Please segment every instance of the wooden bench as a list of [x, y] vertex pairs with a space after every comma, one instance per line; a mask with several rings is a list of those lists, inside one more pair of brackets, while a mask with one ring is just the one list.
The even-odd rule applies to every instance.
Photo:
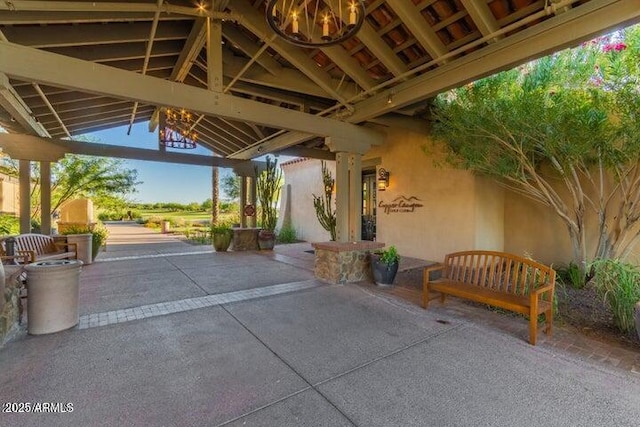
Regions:
[[[39, 234], [24, 234], [13, 236], [15, 240], [15, 257], [28, 257], [29, 262], [62, 259], [77, 259], [77, 244], [73, 243], [65, 243], [57, 242], [50, 236]], [[0, 246], [1, 255], [6, 255], [5, 238]]]
[[[552, 334], [555, 272], [552, 268], [525, 258], [503, 252], [485, 251], [465, 251], [446, 255], [444, 263], [425, 268], [423, 286], [423, 307], [427, 309], [430, 299], [429, 292], [436, 292], [440, 294], [441, 303], [445, 302], [446, 294], [498, 307], [529, 316], [529, 340], [532, 345], [536, 344], [538, 316], [544, 313], [546, 326], [545, 333]], [[430, 273], [438, 270], [443, 271], [440, 279], [430, 280]]]

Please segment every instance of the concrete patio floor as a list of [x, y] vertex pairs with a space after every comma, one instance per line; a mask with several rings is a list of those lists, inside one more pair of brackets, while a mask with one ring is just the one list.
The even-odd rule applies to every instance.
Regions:
[[636, 426], [640, 417], [640, 375], [554, 346], [550, 339], [533, 348], [526, 341], [526, 321], [508, 318], [525, 329], [502, 329], [468, 317], [453, 304], [426, 311], [392, 291], [383, 291], [366, 284], [342, 286], [329, 285], [312, 279], [313, 255], [305, 252], [306, 244], [286, 246], [273, 252], [211, 253], [207, 247], [192, 246], [172, 236], [163, 236], [132, 224], [112, 225], [108, 251], [100, 255], [99, 261], [84, 268], [81, 277], [81, 325], [65, 332], [41, 336], [21, 336], [0, 348], [0, 394], [2, 402], [72, 402], [73, 413], [2, 414], [0, 425], [41, 426], [119, 425], [402, 426], [536, 425], [551, 426]]

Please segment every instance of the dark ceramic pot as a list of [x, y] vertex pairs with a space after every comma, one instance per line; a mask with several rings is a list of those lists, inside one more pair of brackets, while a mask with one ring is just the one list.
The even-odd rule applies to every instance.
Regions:
[[267, 230], [259, 230], [258, 237], [258, 245], [261, 250], [272, 250], [275, 245], [276, 236], [274, 232]]
[[370, 260], [371, 271], [373, 278], [374, 282], [379, 286], [392, 286], [396, 276], [398, 270], [399, 262], [389, 265], [380, 261], [380, 256], [376, 254], [370, 254]]

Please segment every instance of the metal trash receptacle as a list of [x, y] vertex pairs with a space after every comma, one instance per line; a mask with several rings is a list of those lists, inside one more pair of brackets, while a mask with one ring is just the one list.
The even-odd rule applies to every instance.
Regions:
[[53, 333], [68, 329], [78, 324], [79, 318], [78, 302], [79, 298], [79, 277], [82, 264], [81, 260], [53, 260], [31, 263], [26, 266], [28, 295], [27, 302], [28, 334], [35, 335]]

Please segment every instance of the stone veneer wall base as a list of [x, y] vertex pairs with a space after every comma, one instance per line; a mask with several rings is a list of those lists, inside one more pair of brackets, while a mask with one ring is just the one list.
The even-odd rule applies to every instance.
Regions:
[[2, 298], [0, 301], [0, 347], [8, 341], [15, 337], [20, 329], [19, 325], [22, 312], [21, 305], [20, 290], [21, 284], [19, 278], [22, 268], [17, 266], [4, 266], [4, 279], [0, 283], [0, 287]]

